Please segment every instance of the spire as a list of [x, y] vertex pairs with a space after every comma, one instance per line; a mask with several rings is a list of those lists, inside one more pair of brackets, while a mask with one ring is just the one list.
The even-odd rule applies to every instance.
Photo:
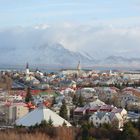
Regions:
[[80, 61], [79, 61], [77, 66], [77, 70], [80, 71], [81, 70]]
[[37, 66], [36, 71], [37, 73], [39, 71]]
[[27, 61], [26, 68], [26, 74], [27, 74], [31, 73], [29, 71], [29, 66]]
[[27, 61], [26, 65], [26, 69], [29, 69], [29, 65]]
[[112, 74], [112, 70], [110, 70], [109, 74], [110, 72], [110, 76]]

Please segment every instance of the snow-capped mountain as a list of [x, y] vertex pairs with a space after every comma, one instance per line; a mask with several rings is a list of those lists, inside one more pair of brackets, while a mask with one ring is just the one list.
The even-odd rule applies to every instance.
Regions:
[[140, 58], [127, 58], [120, 56], [110, 56], [104, 59], [105, 60], [100, 60], [100, 64], [113, 65], [140, 65]]
[[[28, 62], [32, 65], [38, 65], [51, 66], [55, 66], [60, 68], [65, 67], [76, 67], [79, 61], [84, 65], [88, 66], [92, 64], [95, 62], [94, 59], [92, 59], [86, 55], [84, 55], [78, 52], [74, 52], [69, 50], [65, 48], [60, 44], [59, 43], [55, 43], [51, 44], [52, 43], [47, 43], [43, 44], [42, 42], [42, 45], [38, 45], [38, 44], [31, 46], [25, 45], [27, 46], [21, 49], [16, 48], [16, 54], [15, 51], [9, 51], [9, 49], [7, 49], [7, 53], [4, 54], [6, 55], [1, 54], [1, 58], [0, 63], [6, 65], [4, 64], [9, 65], [24, 64], [27, 62]], [[2, 59], [2, 63], [1, 61]]]
[[34, 58], [33, 60], [38, 63], [50, 64], [63, 66], [73, 66], [77, 65], [78, 61], [81, 61], [82, 65], [83, 64], [91, 65], [94, 61], [94, 59], [90, 59], [89, 57], [78, 52], [73, 52], [65, 48], [60, 44], [58, 43], [54, 43], [56, 44], [45, 44], [38, 46], [34, 48], [34, 54], [35, 52], [34, 56], [33, 54]]

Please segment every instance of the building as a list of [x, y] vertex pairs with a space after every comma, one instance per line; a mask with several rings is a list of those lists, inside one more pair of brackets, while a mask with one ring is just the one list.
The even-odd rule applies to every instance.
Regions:
[[120, 113], [108, 112], [95, 112], [89, 119], [90, 123], [91, 121], [95, 127], [98, 127], [104, 124], [110, 124], [120, 129], [121, 128], [123, 127], [124, 122], [122, 117]]
[[53, 126], [57, 127], [62, 126], [65, 122], [66, 126], [70, 127], [71, 125], [70, 123], [61, 117], [51, 110], [45, 107], [46, 106], [42, 106], [30, 112], [23, 117], [19, 119], [18, 118], [15, 122], [16, 125], [21, 126], [19, 125], [30, 127], [28, 126], [33, 126], [37, 124], [40, 124], [42, 120], [43, 121], [45, 120], [46, 122], [50, 121], [48, 120], [51, 119], [53, 123]]
[[77, 107], [74, 111], [74, 120], [76, 120], [76, 121], [80, 119], [85, 115], [86, 115], [86, 112], [87, 108], [83, 107]]
[[27, 108], [25, 103], [12, 103], [14, 104], [9, 105], [11, 104], [7, 104], [4, 106], [4, 110], [6, 123], [11, 124], [16, 120], [22, 117], [28, 113], [29, 112], [28, 108]]
[[26, 74], [30, 74], [29, 68], [29, 64], [27, 62], [26, 67], [26, 71], [25, 72]]

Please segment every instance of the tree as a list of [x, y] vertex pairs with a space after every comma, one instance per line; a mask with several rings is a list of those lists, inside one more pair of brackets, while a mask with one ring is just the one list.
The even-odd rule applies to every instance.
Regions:
[[39, 126], [43, 128], [47, 127], [47, 123], [46, 120], [42, 120]]
[[74, 93], [73, 98], [72, 100], [74, 105], [78, 105], [78, 98], [76, 94], [75, 95]]
[[65, 100], [62, 101], [62, 106], [61, 106], [59, 114], [62, 118], [67, 119], [68, 118], [67, 115], [67, 111], [68, 113], [66, 105]]
[[30, 89], [30, 87], [27, 88], [27, 93], [25, 98], [25, 102], [28, 103], [33, 101], [33, 99]]
[[139, 118], [137, 123], [135, 125], [136, 127], [139, 131], [140, 133], [140, 118]]
[[81, 107], [85, 106], [84, 105], [84, 103], [82, 95], [80, 94], [78, 101], [78, 105]]
[[56, 104], [56, 97], [54, 96], [52, 100], [52, 105]]
[[48, 125], [51, 126], [53, 126], [53, 122], [51, 118], [51, 116], [48, 121]]
[[66, 122], [64, 121], [62, 125], [65, 126], [67, 126]]
[[137, 129], [134, 128], [131, 122], [129, 122], [125, 124], [124, 129], [122, 133], [122, 139], [127, 140], [138, 140], [138, 133]]
[[87, 140], [91, 139], [89, 132], [90, 128], [90, 124], [89, 123], [86, 123], [82, 124], [82, 128], [81, 126], [82, 132], [82, 140]]
[[12, 79], [10, 75], [8, 74], [5, 75], [6, 88], [9, 92], [12, 87]]

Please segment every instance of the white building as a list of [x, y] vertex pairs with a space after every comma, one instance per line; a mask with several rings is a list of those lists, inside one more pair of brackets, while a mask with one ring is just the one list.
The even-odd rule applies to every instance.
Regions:
[[13, 123], [15, 120], [20, 118], [27, 114], [29, 112], [28, 108], [27, 108], [25, 103], [14, 103], [10, 105], [6, 105], [2, 108], [4, 108], [4, 112], [6, 116], [5, 117], [6, 122], [9, 123]]
[[122, 127], [123, 127], [124, 122], [122, 117], [120, 113], [108, 112], [95, 112], [89, 119], [90, 123], [91, 121], [95, 127], [98, 127], [104, 124], [110, 124], [115, 126], [120, 129]]
[[61, 117], [51, 110], [43, 106], [44, 107], [40, 107], [28, 113], [28, 114], [21, 118], [17, 120], [16, 120], [15, 124], [17, 125], [30, 126], [34, 126], [36, 124], [40, 124], [42, 120], [43, 121], [44, 120], [48, 122], [51, 117], [52, 123], [53, 121], [53, 126], [58, 127], [58, 126], [62, 126], [64, 123], [65, 121], [65, 124], [69, 127], [72, 125], [67, 121]]

